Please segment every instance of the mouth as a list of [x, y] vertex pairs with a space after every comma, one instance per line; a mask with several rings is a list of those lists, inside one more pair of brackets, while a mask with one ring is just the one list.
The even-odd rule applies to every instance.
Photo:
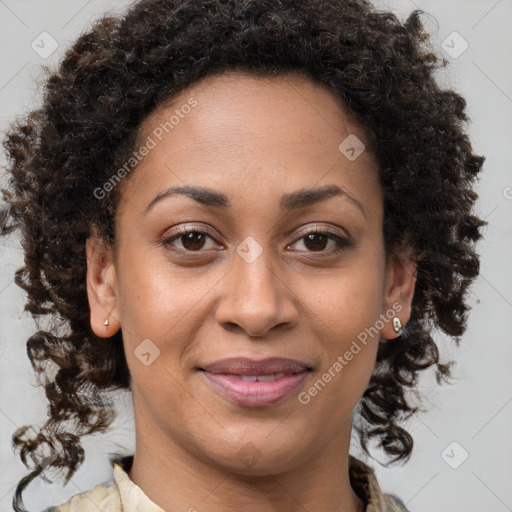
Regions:
[[304, 362], [283, 358], [271, 358], [260, 361], [256, 361], [245, 358], [232, 358], [216, 362], [197, 369], [202, 372], [207, 382], [212, 385], [213, 389], [232, 402], [240, 406], [255, 407], [268, 406], [282, 401], [292, 395], [313, 370], [311, 366]]
[[301, 361], [287, 358], [277, 357], [271, 357], [259, 361], [243, 357], [225, 359], [210, 363], [199, 369], [212, 374], [227, 374], [245, 376], [266, 376], [283, 374], [294, 374], [312, 370], [312, 368], [308, 363]]
[[280, 373], [271, 374], [267, 375], [247, 375], [225, 374], [228, 376], [239, 379], [245, 382], [263, 382], [274, 381], [282, 378], [286, 376], [295, 375], [297, 374], [292, 372], [292, 374], [280, 372]]

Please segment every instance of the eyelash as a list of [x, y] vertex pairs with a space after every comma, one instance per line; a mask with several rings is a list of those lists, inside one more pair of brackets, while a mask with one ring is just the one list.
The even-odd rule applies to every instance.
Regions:
[[[338, 247], [325, 250], [315, 251], [305, 251], [313, 254], [318, 253], [318, 254], [331, 255], [336, 254], [350, 247], [352, 244], [348, 239], [329, 231], [323, 230], [320, 228], [315, 228], [303, 231], [298, 234], [302, 235], [293, 242], [293, 244], [303, 239], [310, 234], [317, 234], [326, 235], [330, 240], [334, 240]], [[194, 233], [206, 235], [213, 240], [216, 241], [214, 234], [205, 228], [198, 229], [193, 227], [181, 227], [183, 228], [178, 228], [175, 234], [162, 240], [162, 245], [168, 248], [172, 245], [173, 242], [190, 233]], [[177, 248], [170, 248], [173, 252], [182, 253], [187, 253], [187, 257], [193, 253], [207, 252], [208, 250], [199, 249], [197, 250], [192, 250]], [[304, 251], [296, 251], [300, 253]]]

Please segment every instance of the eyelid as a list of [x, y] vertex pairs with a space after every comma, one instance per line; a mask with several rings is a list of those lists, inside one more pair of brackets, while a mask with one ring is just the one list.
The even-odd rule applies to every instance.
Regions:
[[[219, 236], [206, 226], [202, 225], [188, 225], [184, 226], [179, 226], [163, 236], [161, 244], [165, 246], [171, 245], [171, 243], [183, 236], [192, 232], [197, 232], [203, 234], [205, 234], [217, 244], [221, 243], [218, 240]], [[188, 251], [178, 248], [173, 248], [174, 251], [181, 252], [194, 253], [209, 252], [209, 250], [200, 250], [196, 251], [188, 250]]]
[[297, 235], [301, 235], [305, 233], [306, 234], [318, 232], [320, 233], [339, 234], [335, 232], [334, 233], [334, 229], [324, 225], [312, 225], [314, 226], [309, 225], [301, 228], [297, 231]]
[[212, 238], [216, 240], [218, 236], [211, 229], [206, 226], [202, 225], [187, 225], [185, 226], [179, 226], [173, 230], [168, 236], [166, 234], [165, 238], [167, 239], [176, 237], [178, 235], [187, 234], [191, 232], [199, 232], [208, 234]]
[[338, 226], [337, 230], [334, 228], [330, 228], [326, 226], [320, 225], [311, 226], [302, 228], [296, 233], [296, 237], [294, 241], [296, 241], [301, 238], [307, 235], [316, 233], [330, 235], [337, 238], [346, 240], [348, 244], [349, 243], [354, 243], [351, 237], [345, 230], [341, 230]]
[[310, 255], [314, 257], [331, 256], [339, 253], [353, 246], [353, 243], [350, 236], [331, 230], [321, 226], [314, 226], [316, 227], [305, 228], [296, 234], [294, 241], [287, 245], [287, 248], [301, 241], [307, 236], [311, 234], [320, 234], [328, 237], [328, 238], [336, 243], [336, 247], [327, 250], [315, 251], [295, 251], [299, 253], [304, 253], [310, 256]]
[[[326, 235], [336, 242], [337, 247], [328, 250], [316, 251], [294, 251], [297, 252], [304, 252], [312, 254], [331, 254], [336, 253], [353, 245], [351, 237], [344, 230], [344, 234], [337, 232], [332, 228], [320, 225], [308, 226], [301, 228], [295, 233], [293, 241], [287, 244], [286, 248], [302, 240], [305, 236], [316, 233]], [[165, 246], [173, 245], [171, 244], [182, 236], [192, 232], [196, 232], [205, 234], [216, 243], [220, 244], [217, 234], [212, 230], [206, 226], [202, 225], [188, 225], [184, 226], [179, 226], [173, 230], [163, 238], [162, 243]], [[189, 250], [172, 247], [173, 251], [190, 255], [206, 253], [217, 249], [209, 249]], [[285, 236], [289, 236], [292, 233], [289, 233]]]

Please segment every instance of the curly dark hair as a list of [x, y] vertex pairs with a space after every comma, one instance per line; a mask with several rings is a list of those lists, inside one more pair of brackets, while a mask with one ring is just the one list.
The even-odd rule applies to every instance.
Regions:
[[94, 194], [133, 153], [141, 124], [154, 109], [204, 77], [232, 70], [263, 77], [295, 73], [327, 85], [364, 127], [379, 165], [380, 180], [384, 193], [384, 241], [387, 256], [405, 244], [412, 249], [418, 271], [410, 321], [394, 343], [380, 338], [375, 369], [358, 407], [362, 424], [356, 426], [363, 449], [369, 455], [367, 442], [375, 437], [391, 462], [409, 459], [414, 439], [398, 424], [416, 412], [405, 393], [414, 390], [419, 372], [435, 365], [438, 384], [449, 376], [451, 361], [442, 365], [432, 331], [437, 328], [457, 341], [466, 329], [468, 287], [479, 273], [479, 258], [474, 249], [485, 222], [473, 214], [473, 206], [477, 196], [472, 187], [485, 159], [474, 153], [464, 128], [466, 100], [453, 90], [440, 88], [434, 73], [448, 62], [435, 53], [420, 16], [425, 12], [415, 9], [402, 23], [394, 13], [378, 10], [367, 1], [345, 0], [141, 0], [121, 15], [106, 15], [80, 36], [45, 80], [42, 106], [11, 125], [3, 142], [8, 160], [8, 182], [3, 192], [8, 215], [4, 215], [1, 228], [4, 235], [19, 228], [26, 262], [15, 274], [15, 282], [27, 292], [26, 308], [36, 320], [51, 319], [50, 327], [39, 330], [27, 340], [27, 354], [47, 393], [49, 417], [36, 436], [28, 436], [26, 426], [14, 432], [13, 443], [26, 467], [28, 455], [37, 467], [19, 483], [12, 504], [21, 511], [21, 490], [43, 470], [43, 447], [52, 449], [54, 468], [67, 468], [66, 484], [84, 459], [80, 436], [107, 430], [115, 416], [107, 391], [131, 387], [120, 330], [106, 343], [91, 331], [86, 286], [86, 242], [95, 226], [107, 244], [114, 244], [118, 186], [99, 201]]

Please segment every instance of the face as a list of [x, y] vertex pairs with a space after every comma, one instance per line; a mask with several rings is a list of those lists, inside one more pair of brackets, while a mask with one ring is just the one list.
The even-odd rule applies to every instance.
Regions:
[[[367, 386], [375, 363], [379, 335], [389, 340], [397, 336], [390, 321], [395, 313], [404, 324], [409, 319], [414, 283], [412, 263], [393, 257], [385, 258], [383, 239], [383, 196], [378, 177], [378, 165], [369, 151], [350, 151], [355, 141], [368, 141], [364, 131], [326, 87], [296, 76], [263, 79], [233, 73], [207, 78], [156, 110], [142, 125], [137, 150], [144, 155], [134, 172], [122, 182], [115, 250], [105, 249], [97, 238], [88, 240], [88, 287], [92, 328], [99, 337], [111, 337], [120, 327], [131, 377], [138, 444], [158, 443], [161, 450], [185, 449], [199, 459], [242, 473], [252, 474], [285, 471], [349, 443], [353, 411]], [[303, 366], [272, 382], [247, 382], [233, 374], [213, 377], [203, 370], [213, 363], [233, 357], [260, 361], [274, 357], [290, 359]], [[246, 464], [251, 451], [258, 464]], [[266, 373], [277, 373], [272, 366]]]

